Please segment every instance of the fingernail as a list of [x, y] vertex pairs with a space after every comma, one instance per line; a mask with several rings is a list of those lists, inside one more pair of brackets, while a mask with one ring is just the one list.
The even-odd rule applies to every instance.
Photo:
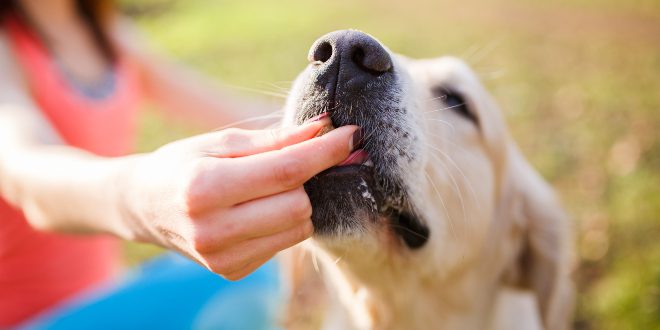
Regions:
[[352, 137], [349, 142], [349, 149], [351, 152], [354, 151], [360, 147], [363, 141], [363, 133], [361, 128], [359, 128], [353, 133]]
[[328, 118], [329, 116], [328, 112], [325, 112], [321, 114], [311, 118], [306, 122], [311, 122], [320, 121], [325, 118]]
[[319, 122], [323, 125], [321, 129], [317, 132], [316, 137], [321, 136], [325, 134], [333, 129], [331, 118], [330, 118], [328, 113], [326, 112], [325, 112], [317, 116], [313, 117], [306, 121], [306, 124], [310, 124], [312, 123]]
[[315, 122], [319, 122], [323, 124], [324, 128], [329, 128], [330, 131], [333, 128], [332, 121], [330, 117], [326, 115], [326, 116], [320, 118], [314, 121]]

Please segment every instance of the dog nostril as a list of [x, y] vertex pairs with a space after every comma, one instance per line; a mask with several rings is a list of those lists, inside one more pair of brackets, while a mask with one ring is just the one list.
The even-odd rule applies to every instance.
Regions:
[[333, 52], [333, 48], [331, 44], [329, 42], [325, 41], [317, 45], [312, 54], [312, 58], [309, 60], [316, 62], [320, 62], [324, 63], [329, 60], [332, 56]]
[[350, 59], [361, 69], [371, 73], [377, 75], [387, 72], [392, 68], [392, 61], [387, 51], [378, 45], [366, 45], [366, 50], [360, 46], [356, 47]]
[[362, 90], [373, 79], [389, 79], [384, 77], [394, 71], [394, 63], [389, 51], [380, 44], [376, 39], [362, 32], [351, 30], [342, 30], [333, 32], [321, 37], [314, 42], [307, 54], [310, 70], [309, 74], [316, 86], [328, 92], [328, 97], [335, 98], [335, 92], [352, 92]]

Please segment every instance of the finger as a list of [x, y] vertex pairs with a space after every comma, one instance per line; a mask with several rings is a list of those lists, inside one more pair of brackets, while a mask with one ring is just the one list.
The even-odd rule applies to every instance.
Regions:
[[200, 136], [200, 147], [203, 153], [209, 156], [224, 158], [231, 158], [242, 157], [259, 153], [275, 150], [313, 138], [323, 127], [332, 124], [328, 116], [316, 121], [299, 126], [262, 130], [227, 129], [222, 131], [208, 133]]
[[298, 187], [315, 175], [339, 163], [349, 156], [357, 126], [343, 126], [319, 137], [277, 150], [241, 158], [216, 160], [214, 164], [206, 164], [207, 169], [204, 180], [200, 180], [198, 188], [205, 192], [205, 196], [210, 201], [216, 201], [225, 205], [232, 205], [261, 197], [275, 194]]
[[251, 261], [265, 258], [276, 253], [299, 243], [310, 237], [313, 231], [313, 227], [311, 221], [277, 234], [248, 240], [240, 243], [227, 250], [222, 251], [214, 255], [205, 257], [213, 271], [219, 274], [230, 274], [238, 271], [246, 267]]
[[212, 252], [235, 243], [255, 238], [272, 235], [289, 230], [294, 227], [302, 225], [306, 222], [311, 222], [312, 207], [308, 196], [302, 187], [293, 190], [243, 203], [230, 208], [229, 210], [225, 209], [206, 215], [200, 221], [205, 227], [204, 233], [198, 238], [199, 242], [197, 247], [200, 252]]
[[235, 272], [228, 274], [223, 275], [223, 277], [231, 281], [236, 281], [241, 279], [245, 277], [253, 272], [274, 257], [274, 255], [270, 255], [269, 257], [263, 258], [259, 260], [253, 261], [243, 268]]

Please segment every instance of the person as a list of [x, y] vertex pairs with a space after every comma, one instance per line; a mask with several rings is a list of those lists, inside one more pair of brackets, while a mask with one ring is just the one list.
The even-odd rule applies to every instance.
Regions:
[[263, 104], [244, 102], [211, 85], [205, 79], [163, 59], [146, 48], [130, 23], [117, 14], [110, 2], [98, 0], [2, 0], [0, 10], [0, 328], [14, 326], [117, 274], [118, 260], [118, 238], [160, 245], [183, 255], [228, 280], [238, 280], [251, 273], [279, 252], [311, 236], [311, 205], [302, 185], [307, 179], [345, 159], [360, 137], [356, 126], [344, 126], [317, 138], [315, 134], [329, 122], [327, 118], [294, 127], [265, 130], [228, 129], [206, 133], [170, 143], [151, 153], [130, 154], [135, 136], [136, 109], [143, 99], [157, 103], [167, 114], [210, 124], [209, 128], [265, 113]]

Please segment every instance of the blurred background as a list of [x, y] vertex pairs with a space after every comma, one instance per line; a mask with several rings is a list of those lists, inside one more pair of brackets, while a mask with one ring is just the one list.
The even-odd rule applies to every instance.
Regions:
[[[431, 57], [448, 54], [463, 58], [475, 69], [503, 109], [513, 134], [531, 163], [556, 187], [574, 221], [579, 268], [576, 275], [579, 292], [575, 328], [580, 329], [660, 329], [660, 0], [502, 0], [488, 1], [374, 0], [366, 1], [344, 0], [215, 1], [193, 0], [119, 0], [121, 10], [135, 21], [156, 48], [254, 97], [282, 99], [292, 80], [305, 67], [307, 50], [317, 37], [335, 29], [356, 28], [372, 34], [394, 51], [413, 57]], [[142, 119], [140, 150], [146, 151], [195, 131], [165, 120], [146, 110]], [[125, 250], [128, 263], [133, 264], [160, 252], [152, 247], [128, 243]]]

